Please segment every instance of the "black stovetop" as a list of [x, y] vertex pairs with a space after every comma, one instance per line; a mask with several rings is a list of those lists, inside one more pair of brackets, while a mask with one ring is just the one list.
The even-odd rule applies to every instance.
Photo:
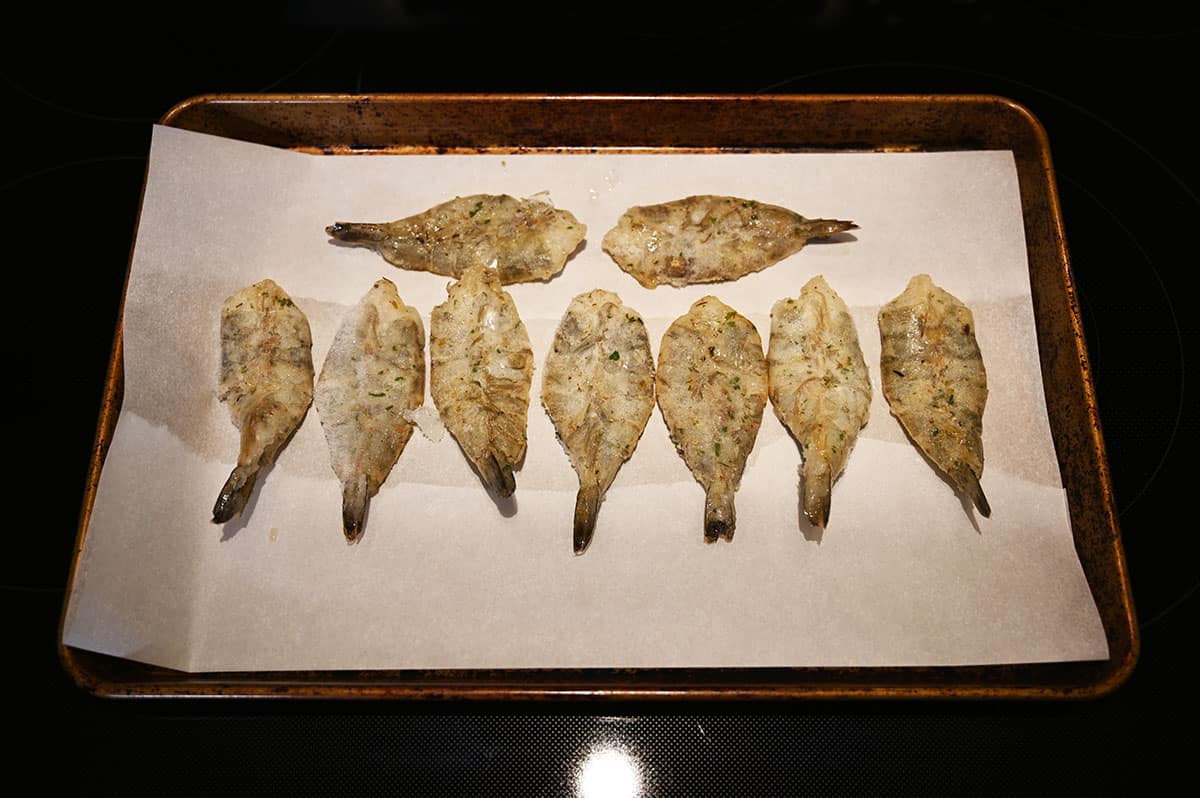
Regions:
[[[10, 532], [0, 585], [7, 639], [2, 667], [24, 745], [9, 761], [51, 780], [207, 792], [232, 785], [279, 792], [572, 794], [587, 753], [610, 747], [627, 752], [647, 794], [956, 790], [971, 793], [1049, 792], [1070, 789], [1123, 792], [1150, 773], [1188, 772], [1194, 742], [1198, 537], [1182, 519], [1198, 416], [1186, 382], [1197, 339], [1190, 290], [1200, 218], [1200, 179], [1190, 118], [1200, 27], [1164, 1], [1090, 4], [1084, 11], [1051, 4], [950, 1], [915, 4], [869, 0], [727, 6], [507, 5], [356, 2], [270, 4], [269, 10], [174, 3], [169, 17], [116, 9], [86, 20], [59, 9], [25, 8], [10, 19], [0, 70], [6, 156], [0, 174], [7, 232], [8, 428], [19, 432], [10, 454]], [[153, 123], [176, 102], [203, 92], [815, 93], [982, 93], [1008, 96], [1029, 108], [1045, 126], [1051, 145], [1142, 637], [1142, 657], [1131, 678], [1112, 695], [1084, 702], [948, 702], [613, 705], [555, 703], [548, 706], [147, 701], [104, 702], [78, 691], [56, 662], [57, 625]]]

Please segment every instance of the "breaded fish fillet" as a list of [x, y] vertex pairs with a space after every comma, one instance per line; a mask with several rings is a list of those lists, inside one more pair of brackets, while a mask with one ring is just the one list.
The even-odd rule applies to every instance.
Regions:
[[344, 242], [374, 247], [389, 262], [403, 269], [428, 272], [460, 278], [470, 266], [495, 264], [501, 284], [546, 280], [560, 272], [586, 235], [586, 226], [565, 210], [557, 209], [541, 196], [519, 199], [506, 195], [477, 194], [453, 199], [415, 215], [387, 223], [337, 222], [325, 229], [331, 237]]
[[973, 504], [985, 518], [991, 511], [980, 483], [983, 471], [982, 419], [988, 394], [986, 373], [974, 332], [975, 328], [972, 311], [952, 295], [934, 284], [928, 274], [913, 276], [905, 291], [881, 309], [878, 318], [881, 337], [881, 376], [883, 392], [892, 411], [913, 441]]
[[654, 406], [654, 365], [644, 322], [634, 310], [623, 305], [619, 296], [605, 290], [595, 290], [574, 297], [559, 325], [551, 350], [547, 356], [542, 384], [542, 402], [577, 473], [580, 482], [574, 517], [574, 553], [582, 554], [591, 541], [600, 502], [625, 460], [631, 457]]
[[279, 451], [303, 421], [313, 396], [312, 340], [307, 318], [280, 286], [268, 279], [238, 291], [223, 303], [220, 322], [221, 352], [219, 400], [228, 403], [233, 424], [241, 431], [238, 462], [220, 492], [213, 509], [213, 522], [226, 523], [242, 512], [260, 472], [273, 464]]
[[844, 301], [828, 285], [822, 276], [815, 276], [802, 287], [799, 297], [776, 301], [771, 313], [771, 329], [767, 353], [770, 399], [778, 417], [802, 446], [803, 510], [811, 524], [824, 528], [829, 519], [832, 484], [842, 472], [860, 429], [867, 423], [872, 393], [871, 383], [854, 324]]
[[376, 494], [397, 461], [412, 434], [413, 424], [406, 415], [423, 404], [425, 384], [424, 329], [419, 313], [402, 302], [392, 281], [381, 278], [343, 319], [327, 355], [316, 386], [315, 401], [330, 452], [332, 466], [343, 487], [343, 531], [348, 541], [355, 541], [363, 531], [369, 499]]
[[430, 328], [431, 395], [442, 419], [488, 488], [503, 498], [515, 491], [514, 469], [523, 461], [527, 442], [527, 419], [534, 361], [527, 331], [509, 294], [501, 289], [496, 270], [478, 264], [467, 269], [461, 279], [449, 285], [447, 301], [433, 309]]
[[648, 289], [664, 284], [676, 286], [732, 280], [763, 269], [795, 253], [811, 240], [826, 237], [857, 227], [853, 222], [827, 219], [808, 219], [788, 209], [737, 197], [698, 195], [660, 204], [630, 207], [604, 237], [602, 247], [620, 267]]
[[735, 527], [734, 495], [758, 433], [768, 392], [768, 374], [760, 337], [752, 323], [712, 295], [694, 302], [689, 312], [672, 323], [664, 335], [660, 349], [656, 380], [657, 400], [675, 447], [705, 491], [704, 538], [711, 543], [722, 536], [731, 541]]

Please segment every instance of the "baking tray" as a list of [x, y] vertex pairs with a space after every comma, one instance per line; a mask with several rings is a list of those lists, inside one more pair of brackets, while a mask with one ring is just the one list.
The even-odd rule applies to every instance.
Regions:
[[[1046, 133], [1030, 111], [1007, 98], [979, 95], [536, 96], [532, 95], [200, 95], [176, 105], [160, 120], [163, 125], [273, 146], [329, 155], [554, 152], [837, 152], [996, 149], [1013, 151], [1018, 175], [1036, 326], [1049, 420], [1068, 503], [1076, 549], [1105, 630], [1111, 657], [1101, 661], [956, 667], [288, 671], [190, 674], [64, 646], [60, 622], [59, 650], [62, 665], [81, 688], [99, 696], [511, 699], [1088, 698], [1112, 692], [1130, 675], [1138, 657], [1139, 637]], [[123, 393], [121, 322], [117, 324], [68, 585], [73, 584], [104, 459], [120, 411]]]

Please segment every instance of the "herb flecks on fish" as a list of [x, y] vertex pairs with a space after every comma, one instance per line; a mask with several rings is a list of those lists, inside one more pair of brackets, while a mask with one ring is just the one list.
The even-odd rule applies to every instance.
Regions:
[[798, 298], [777, 301], [771, 312], [771, 329], [767, 353], [771, 402], [777, 415], [802, 446], [803, 510], [810, 523], [823, 528], [829, 521], [832, 485], [842, 472], [860, 429], [867, 423], [873, 391], [853, 320], [843, 300], [830, 288], [822, 276], [813, 277], [803, 287]]
[[523, 461], [527, 443], [526, 429], [533, 368], [533, 356], [527, 331], [509, 294], [501, 288], [496, 271], [477, 264], [467, 269], [462, 278], [449, 286], [447, 300], [432, 311], [430, 334], [430, 391], [440, 416], [487, 487], [501, 498], [512, 495], [516, 487], [513, 469]]
[[661, 343], [656, 378], [657, 400], [676, 449], [705, 491], [704, 536], [709, 543], [721, 538], [732, 540], [736, 522], [734, 500], [746, 462], [756, 439], [768, 393], [768, 373], [760, 336], [751, 322], [715, 297], [707, 296], [694, 303], [688, 313], [674, 321], [665, 333]]
[[[878, 320], [881, 339], [881, 367], [882, 389], [892, 411], [912, 440], [970, 501], [985, 518], [992, 512], [980, 484], [984, 465], [982, 420], [988, 393], [985, 367], [974, 333], [975, 326], [971, 310], [953, 295], [934, 284], [928, 274], [913, 276], [903, 293], [880, 309]], [[953, 397], [953, 401], [938, 402], [938, 396]]]
[[556, 208], [542, 197], [518, 199], [508, 195], [480, 195], [455, 198], [412, 216], [385, 223], [355, 222], [337, 222], [325, 228], [327, 234], [338, 241], [375, 248], [385, 260], [400, 268], [460, 278], [472, 266], [494, 266], [502, 284], [547, 280], [560, 272], [586, 236], [586, 227], [567, 211]]
[[772, 265], [797, 252], [811, 240], [826, 238], [857, 227], [854, 222], [831, 219], [808, 219], [788, 209], [741, 198], [706, 195], [698, 195], [660, 204], [630, 207], [604, 236], [602, 247], [620, 267], [648, 289], [665, 284], [676, 286], [734, 280]]
[[213, 509], [213, 522], [226, 523], [239, 515], [245, 507], [259, 474], [273, 463], [281, 449], [303, 421], [313, 396], [312, 338], [307, 318], [280, 286], [269, 278], [239, 291], [224, 301], [220, 319], [221, 358], [219, 400], [228, 404], [233, 424], [240, 430], [240, 447], [236, 465], [223, 487]]
[[620, 297], [602, 289], [575, 296], [560, 322], [546, 363], [542, 383], [542, 402], [577, 473], [579, 484], [574, 519], [573, 542], [575, 554], [582, 554], [592, 541], [599, 505], [625, 460], [633, 453], [654, 406], [654, 366], [645, 327], [637, 313], [622, 305]]
[[358, 540], [363, 531], [370, 499], [375, 496], [398, 460], [412, 434], [413, 424], [403, 415], [422, 406], [425, 387], [424, 352], [424, 327], [418, 312], [402, 302], [392, 281], [381, 278], [343, 318], [322, 368], [316, 387], [315, 401], [329, 449], [333, 469], [343, 487], [342, 515], [344, 536], [351, 542]]

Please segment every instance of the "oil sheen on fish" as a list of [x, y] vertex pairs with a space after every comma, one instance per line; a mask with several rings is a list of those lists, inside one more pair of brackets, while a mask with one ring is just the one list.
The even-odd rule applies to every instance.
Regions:
[[810, 240], [824, 238], [858, 226], [852, 222], [828, 219], [808, 219], [788, 209], [737, 197], [700, 195], [660, 204], [630, 207], [603, 239], [602, 247], [620, 267], [649, 289], [666, 283], [675, 286], [733, 280], [768, 267], [800, 250]]
[[313, 396], [312, 340], [307, 318], [278, 284], [267, 279], [239, 291], [223, 302], [220, 321], [221, 357], [219, 399], [228, 404], [233, 423], [240, 431], [240, 447], [237, 463], [221, 490], [213, 509], [213, 522], [226, 523], [242, 513], [259, 474], [274, 462], [280, 450], [303, 421]]
[[721, 537], [731, 541], [735, 527], [734, 496], [757, 435], [768, 393], [768, 371], [759, 334], [751, 322], [713, 296], [706, 296], [692, 305], [688, 313], [673, 322], [664, 335], [660, 349], [656, 378], [657, 400], [676, 449], [705, 491], [704, 535], [709, 543]]
[[363, 531], [369, 500], [377, 493], [403, 451], [414, 428], [407, 415], [423, 405], [425, 385], [424, 328], [419, 313], [402, 302], [392, 281], [381, 278], [343, 319], [324, 362], [315, 390], [315, 401], [330, 452], [332, 467], [342, 485], [343, 529], [347, 541], [356, 541]]
[[526, 430], [533, 367], [532, 352], [527, 331], [509, 294], [501, 289], [496, 270], [478, 264], [467, 269], [461, 279], [449, 285], [447, 301], [433, 309], [430, 328], [431, 394], [442, 419], [488, 488], [501, 497], [511, 496], [515, 489], [513, 470], [523, 461], [527, 443]]
[[547, 356], [542, 383], [542, 402], [577, 473], [580, 483], [574, 515], [574, 553], [583, 554], [592, 539], [599, 505], [624, 461], [632, 455], [654, 406], [654, 366], [645, 325], [637, 312], [622, 304], [620, 296], [602, 289], [575, 296], [559, 325], [551, 350]]
[[767, 353], [770, 399], [777, 415], [800, 444], [802, 452], [803, 510], [810, 523], [825, 528], [830, 512], [832, 483], [841, 475], [861, 428], [867, 423], [872, 392], [869, 376], [852, 317], [840, 296], [830, 288], [822, 276], [815, 276], [802, 287], [799, 297], [777, 301], [771, 312], [771, 329]]
[[912, 440], [986, 518], [991, 511], [980, 483], [983, 471], [982, 419], [988, 394], [985, 368], [975, 336], [973, 314], [960, 300], [934, 284], [928, 274], [914, 276], [903, 293], [882, 308], [878, 316], [881, 339], [881, 376], [883, 392], [891, 409]]
[[338, 222], [325, 228], [328, 235], [343, 242], [373, 247], [389, 262], [403, 269], [428, 272], [459, 278], [473, 265], [486, 266], [495, 262], [501, 284], [546, 280], [560, 272], [586, 235], [586, 226], [565, 210], [557, 209], [540, 195], [519, 200], [511, 196], [478, 194], [454, 199], [412, 216], [386, 223]]

